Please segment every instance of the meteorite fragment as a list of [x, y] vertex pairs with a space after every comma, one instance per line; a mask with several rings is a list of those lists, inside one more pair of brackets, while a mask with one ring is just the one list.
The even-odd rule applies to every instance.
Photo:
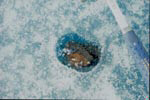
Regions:
[[93, 42], [86, 40], [80, 36], [76, 34], [72, 33], [73, 34], [68, 34], [62, 37], [58, 40], [56, 48], [57, 56], [60, 62], [67, 66], [77, 70], [80, 71], [85, 72], [90, 70], [99, 62], [100, 58], [100, 48], [98, 43]]

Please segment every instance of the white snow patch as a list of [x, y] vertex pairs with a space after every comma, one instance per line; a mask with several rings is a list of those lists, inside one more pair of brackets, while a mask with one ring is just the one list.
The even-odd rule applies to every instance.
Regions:
[[16, 48], [16, 44], [14, 43], [11, 44], [4, 47], [0, 50], [0, 60], [1, 62], [4, 58], [5, 57], [11, 56], [11, 58], [14, 54], [15, 48]]

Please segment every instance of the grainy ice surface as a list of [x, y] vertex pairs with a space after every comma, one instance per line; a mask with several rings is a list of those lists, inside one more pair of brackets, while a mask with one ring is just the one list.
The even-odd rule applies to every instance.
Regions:
[[[144, 100], [145, 97], [148, 96], [148, 92], [139, 72], [136, 67], [135, 61], [129, 54], [121, 33], [120, 29], [116, 22], [112, 13], [105, 1], [106, 0], [81, 0], [57, 0], [0, 0], [0, 98], [44, 98], [59, 99], [57, 98], [66, 99], [89, 99], [112, 100]], [[78, 72], [61, 64], [58, 60], [56, 56], [55, 48], [57, 40], [63, 35], [64, 35], [70, 32], [74, 32], [83, 36], [87, 39], [92, 39], [96, 38], [102, 47], [102, 56], [100, 62], [90, 71], [86, 73]], [[149, 45], [148, 41], [149, 35], [149, 0], [117, 0], [119, 6], [126, 17], [127, 20], [143, 43], [147, 51]]]

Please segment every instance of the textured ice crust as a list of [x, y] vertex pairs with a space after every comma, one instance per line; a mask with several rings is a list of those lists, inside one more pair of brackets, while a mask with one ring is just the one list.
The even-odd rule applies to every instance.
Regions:
[[[82, 2], [79, 0], [0, 0], [0, 98], [57, 98], [68, 99], [72, 98], [77, 99], [89, 99], [112, 100], [144, 100], [145, 97], [148, 96], [145, 85], [140, 74], [136, 68], [134, 61], [128, 53], [119, 28], [110, 10], [104, 0], [89, 0]], [[56, 57], [55, 49], [55, 45], [58, 39], [63, 35], [71, 32], [75, 32], [90, 40], [89, 36], [96, 37], [102, 46], [102, 58], [99, 64], [91, 71], [87, 73], [82, 73], [68, 68], [61, 64]], [[149, 4], [148, 0], [118, 0], [118, 4], [125, 15], [130, 24], [142, 41], [148, 51], [148, 27]]]

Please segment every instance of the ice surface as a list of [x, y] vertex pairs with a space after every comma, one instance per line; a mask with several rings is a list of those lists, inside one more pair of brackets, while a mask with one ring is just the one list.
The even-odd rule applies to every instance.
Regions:
[[[89, 99], [112, 100], [143, 100], [148, 94], [143, 80], [141, 80], [141, 76], [134, 63], [134, 59], [129, 55], [120, 30], [113, 16], [111, 11], [105, 1], [106, 0], [89, 0], [82, 2], [79, 0], [0, 0], [0, 98], [47, 98], [82, 99]], [[68, 68], [61, 64], [56, 57], [55, 49], [55, 45], [58, 39], [63, 35], [70, 32], [75, 32], [84, 36], [89, 39], [89, 36], [97, 38], [102, 46], [102, 58], [99, 64], [91, 71], [87, 73], [82, 73]], [[148, 52], [149, 24], [149, 0], [118, 0], [119, 5], [126, 18], [130, 24], [142, 41]]]

